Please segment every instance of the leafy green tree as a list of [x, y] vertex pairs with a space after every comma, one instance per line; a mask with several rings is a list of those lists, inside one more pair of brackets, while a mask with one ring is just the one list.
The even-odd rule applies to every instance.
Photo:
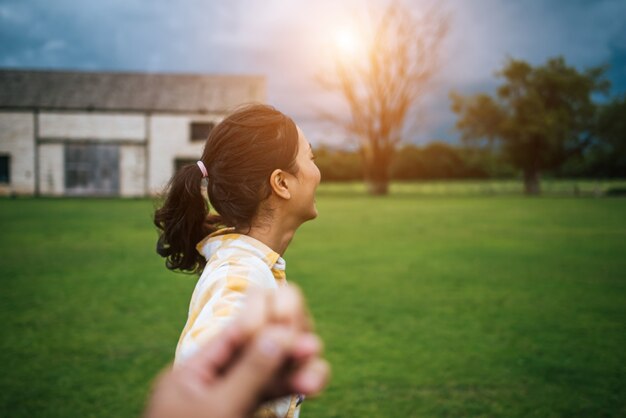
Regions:
[[357, 151], [349, 151], [338, 149], [333, 149], [323, 146], [315, 149], [316, 163], [321, 172], [322, 177], [322, 181], [353, 181], [362, 179], [363, 175], [362, 161]]
[[606, 177], [626, 177], [626, 95], [619, 98], [615, 98], [607, 104], [601, 107], [598, 119], [597, 128], [597, 141], [592, 148], [591, 157], [594, 174]]
[[461, 131], [463, 140], [472, 146], [496, 148], [513, 166], [522, 171], [526, 194], [540, 194], [540, 173], [558, 168], [573, 156], [581, 154], [594, 140], [598, 109], [592, 98], [595, 93], [608, 91], [609, 84], [604, 77], [605, 67], [591, 68], [581, 72], [567, 64], [562, 57], [547, 60], [546, 65], [533, 67], [525, 61], [510, 59], [498, 74], [504, 81], [499, 87], [495, 96], [484, 94], [466, 97], [451, 92], [452, 110], [459, 115], [456, 127]]
[[410, 144], [402, 147], [396, 155], [391, 168], [392, 178], [400, 180], [423, 179], [449, 179], [472, 178], [483, 178], [487, 176], [486, 172], [479, 168], [477, 169], [468, 165], [460, 149], [443, 142], [436, 141], [428, 144], [422, 148]]
[[517, 172], [503, 157], [501, 154], [497, 154], [493, 148], [484, 147], [480, 148], [473, 146], [460, 146], [457, 150], [463, 161], [469, 174], [465, 177], [480, 178], [511, 178], [515, 176]]

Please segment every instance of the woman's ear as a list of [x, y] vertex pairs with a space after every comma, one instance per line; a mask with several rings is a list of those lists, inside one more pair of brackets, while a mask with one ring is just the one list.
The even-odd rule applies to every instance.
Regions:
[[271, 173], [270, 178], [270, 185], [274, 193], [278, 196], [282, 198], [287, 200], [291, 197], [287, 183], [286, 178], [287, 173], [280, 169], [276, 169]]

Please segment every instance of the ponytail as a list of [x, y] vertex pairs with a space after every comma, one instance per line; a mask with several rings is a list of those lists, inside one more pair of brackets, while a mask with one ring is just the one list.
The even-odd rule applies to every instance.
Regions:
[[183, 167], [176, 172], [168, 184], [163, 205], [154, 212], [154, 224], [158, 228], [159, 236], [156, 250], [158, 254], [166, 259], [165, 264], [168, 269], [200, 274], [206, 263], [205, 259], [196, 249], [196, 244], [202, 240], [205, 236], [217, 230], [222, 222], [221, 217], [217, 215], [209, 215], [208, 203], [201, 191], [203, 176], [201, 171], [196, 164], [190, 164]]

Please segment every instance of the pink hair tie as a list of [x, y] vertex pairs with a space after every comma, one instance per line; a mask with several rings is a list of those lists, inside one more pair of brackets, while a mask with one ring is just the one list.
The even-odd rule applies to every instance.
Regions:
[[208, 177], [208, 173], [206, 168], [202, 161], [198, 160], [200, 161], [197, 161], [197, 164], [201, 171], [203, 175], [203, 179], [204, 178]]

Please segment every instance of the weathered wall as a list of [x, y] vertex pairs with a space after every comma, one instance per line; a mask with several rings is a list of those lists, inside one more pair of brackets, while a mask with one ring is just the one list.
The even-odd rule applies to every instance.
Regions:
[[66, 143], [75, 141], [90, 142], [111, 142], [120, 144], [120, 195], [130, 197], [159, 193], [173, 175], [176, 159], [199, 159], [203, 151], [204, 141], [190, 141], [190, 127], [192, 122], [207, 122], [218, 123], [224, 116], [220, 114], [179, 115], [169, 114], [146, 115], [138, 114], [79, 112], [42, 112], [38, 118], [38, 146], [35, 150], [35, 126], [34, 113], [24, 112], [1, 112], [0, 117], [0, 153], [11, 154], [11, 185], [0, 185], [0, 193], [11, 193], [34, 194], [36, 190], [35, 181], [36, 169], [35, 158], [39, 172], [38, 177], [39, 190], [42, 195], [63, 196], [65, 188], [64, 148]]
[[120, 195], [126, 197], [138, 197], [146, 194], [146, 187], [145, 176], [146, 172], [145, 157], [145, 146], [124, 145], [120, 147]]
[[40, 194], [48, 196], [60, 196], [64, 195], [65, 187], [64, 152], [64, 145], [60, 143], [51, 143], [49, 144], [40, 144], [38, 150], [39, 172], [39, 184]]
[[41, 166], [40, 185], [42, 194], [51, 195], [59, 195], [64, 193], [64, 162], [63, 155], [65, 143], [76, 141], [101, 142], [112, 142], [121, 144], [119, 150], [120, 184], [120, 195], [126, 197], [142, 196], [146, 194], [146, 163], [145, 158], [146, 116], [141, 114], [78, 112], [47, 112], [41, 114], [39, 120], [39, 139], [44, 142], [40, 145], [41, 153], [40, 162]]
[[195, 122], [210, 122], [217, 123], [222, 119], [221, 115], [214, 114], [212, 115], [154, 115], [150, 117], [149, 148], [149, 193], [154, 194], [161, 192], [173, 174], [175, 161], [177, 158], [200, 159], [204, 146], [204, 141], [190, 141], [190, 123]]
[[145, 138], [145, 115], [139, 114], [76, 112], [61, 112], [49, 113], [40, 113], [39, 124], [39, 138], [45, 139], [47, 138], [69, 140], [121, 140], [142, 142]]
[[0, 185], [0, 194], [9, 194], [13, 193], [22, 194], [33, 194], [35, 191], [35, 169], [34, 118], [33, 113], [29, 112], [0, 112], [0, 153], [10, 155], [10, 183]]

